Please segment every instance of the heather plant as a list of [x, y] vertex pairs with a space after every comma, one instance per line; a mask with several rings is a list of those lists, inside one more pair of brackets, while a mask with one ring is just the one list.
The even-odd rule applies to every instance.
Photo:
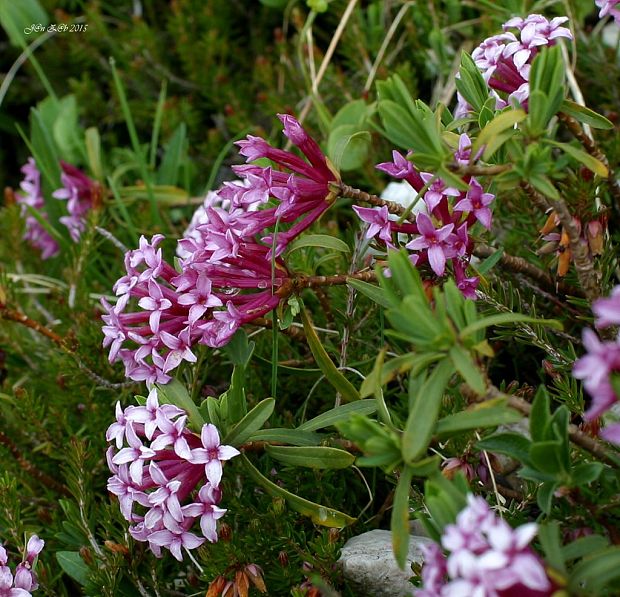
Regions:
[[[620, 472], [618, 224], [620, 216], [616, 119], [620, 104], [612, 80], [618, 64], [615, 2], [339, 2], [261, 0], [252, 19], [237, 4], [135, 2], [131, 12], [115, 3], [51, 6], [31, 0], [20, 7], [0, 0], [0, 23], [18, 56], [0, 87], [0, 106], [21, 161], [3, 155], [3, 178], [9, 181], [2, 208], [0, 254], [0, 595], [252, 595], [355, 595], [361, 590], [338, 562], [344, 542], [371, 529], [390, 529], [394, 562], [411, 578], [410, 594], [423, 596], [614, 595], [620, 591]], [[54, 77], [63, 49], [81, 69], [59, 81]], [[423, 562], [410, 563], [407, 548], [423, 536]], [[19, 100], [15, 95], [29, 80], [33, 89]], [[31, 110], [26, 121], [17, 108], [23, 100]], [[63, 23], [81, 35], [63, 38]], [[255, 53], [240, 51], [243, 36]], [[606, 66], [592, 72], [594, 56]]]

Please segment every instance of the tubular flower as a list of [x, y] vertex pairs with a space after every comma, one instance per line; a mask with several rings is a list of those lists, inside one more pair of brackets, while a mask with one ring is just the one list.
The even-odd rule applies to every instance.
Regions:
[[71, 237], [74, 242], [78, 241], [86, 226], [85, 216], [95, 205], [99, 192], [99, 187], [96, 182], [92, 180], [77, 168], [61, 160], [60, 164], [62, 169], [61, 180], [63, 186], [52, 194], [54, 198], [67, 201], [67, 208], [69, 215], [60, 218], [60, 222], [68, 228]]
[[44, 547], [45, 542], [36, 535], [32, 535], [29, 540], [26, 547], [26, 555], [22, 562], [16, 566], [14, 576], [8, 566], [8, 558], [5, 548], [0, 545], [0, 597], [29, 597], [38, 587], [37, 577], [33, 569], [35, 565], [38, 555]]
[[620, 8], [617, 7], [620, 5], [620, 0], [595, 0], [595, 3], [598, 8], [600, 8], [599, 17], [603, 18], [606, 16], [610, 16], [614, 18], [616, 24], [620, 25]]
[[[584, 387], [592, 399], [589, 409], [584, 413], [584, 420], [590, 421], [602, 415], [618, 402], [618, 397], [611, 382], [611, 376], [620, 374], [620, 335], [613, 341], [602, 342], [598, 337], [595, 332], [589, 329], [583, 329], [583, 343], [587, 353], [575, 362], [573, 369], [573, 377], [583, 380]], [[595, 301], [592, 308], [595, 315], [595, 323], [597, 328], [605, 328], [620, 325], [620, 286], [615, 286], [610, 297]], [[605, 426], [599, 434], [607, 441], [620, 445], [620, 423], [615, 423]]]
[[441, 545], [449, 554], [444, 555], [438, 544], [423, 546], [425, 561], [422, 571], [423, 588], [415, 592], [416, 597], [459, 597], [465, 595], [474, 595], [478, 597], [507, 597], [512, 594], [527, 597], [544, 597], [553, 594], [553, 586], [547, 576], [543, 563], [528, 545], [537, 532], [537, 525], [528, 523], [514, 530], [503, 520], [495, 516], [483, 498], [469, 495], [467, 499], [467, 507], [458, 514], [456, 524], [447, 525], [441, 538]]
[[114, 290], [118, 298], [115, 306], [103, 299], [104, 347], [109, 347], [109, 361], [123, 360], [127, 377], [139, 381], [166, 383], [170, 380], [169, 373], [183, 361], [195, 362], [196, 358], [191, 348], [197, 343], [219, 348], [227, 343], [239, 327], [273, 310], [280, 302], [279, 290], [291, 278], [280, 256], [290, 241], [312, 224], [334, 201], [327, 185], [338, 178], [317, 145], [292, 116], [280, 115], [285, 134], [301, 151], [308, 161], [290, 152], [274, 148], [261, 138], [251, 136], [239, 142], [241, 154], [250, 159], [267, 158], [288, 172], [248, 164], [234, 168], [241, 180], [225, 183], [217, 193], [210, 193], [197, 216], [177, 247], [179, 272], [165, 261], [159, 246], [164, 237], [158, 234], [149, 241], [142, 236], [138, 249], [127, 253], [125, 257], [126, 274], [115, 283]]
[[[352, 207], [360, 219], [369, 225], [366, 232], [366, 238], [375, 238], [389, 248], [394, 248], [394, 233], [411, 252], [410, 259], [418, 267], [428, 264], [436, 276], [444, 276], [449, 262], [458, 287], [466, 298], [476, 299], [477, 277], [466, 277], [466, 271], [470, 260], [473, 243], [469, 232], [476, 222], [480, 222], [487, 229], [491, 227], [492, 213], [490, 206], [496, 196], [484, 191], [483, 187], [474, 177], [465, 176], [462, 181], [470, 187], [464, 191], [451, 187], [440, 178], [426, 172], [418, 172], [411, 161], [393, 150], [393, 162], [378, 164], [377, 168], [407, 182], [421, 200], [411, 208], [411, 213], [416, 214], [415, 222], [411, 221], [397, 222], [397, 216], [388, 213], [386, 207], [372, 208]], [[462, 134], [454, 153], [455, 162], [462, 165], [468, 164], [471, 158], [471, 141], [467, 134]]]
[[[507, 104], [496, 92], [502, 93], [508, 102], [517, 102], [527, 108], [527, 101], [529, 97], [529, 75], [532, 63], [541, 48], [554, 46], [559, 38], [573, 39], [570, 30], [562, 25], [568, 21], [568, 17], [557, 17], [550, 20], [541, 15], [532, 14], [524, 18], [516, 17], [503, 24], [504, 33], [487, 38], [472, 53], [472, 57], [492, 91], [491, 95], [498, 99], [496, 109], [500, 109]], [[456, 112], [460, 117], [471, 110], [460, 96]]]
[[21, 205], [21, 214], [25, 221], [26, 230], [23, 238], [40, 251], [43, 260], [56, 256], [60, 250], [56, 241], [33, 215], [29, 213], [28, 206], [37, 211], [43, 219], [48, 220], [47, 214], [43, 211], [45, 204], [41, 188], [41, 175], [34, 160], [31, 156], [21, 170], [24, 175], [24, 179], [20, 184], [21, 192], [16, 193], [17, 203]]
[[[240, 453], [234, 447], [220, 445], [218, 429], [212, 424], [204, 424], [200, 437], [186, 428], [187, 416], [183, 410], [170, 404], [159, 405], [156, 389], [152, 389], [144, 406], [129, 406], [123, 411], [118, 403], [116, 409], [116, 422], [109, 427], [105, 438], [114, 443], [107, 451], [108, 466], [113, 474], [108, 481], [108, 490], [118, 498], [122, 515], [130, 523], [129, 532], [137, 540], [147, 542], [155, 555], [160, 558], [162, 547], [169, 549], [176, 559], [182, 560], [182, 549], [190, 550], [202, 545], [204, 541], [217, 542], [216, 521], [227, 512], [219, 506], [222, 494], [219, 484], [222, 476], [222, 463]], [[191, 532], [198, 521], [203, 537]]]

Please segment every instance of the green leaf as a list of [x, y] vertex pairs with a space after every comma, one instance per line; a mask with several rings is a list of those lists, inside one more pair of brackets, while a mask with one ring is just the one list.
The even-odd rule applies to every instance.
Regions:
[[269, 418], [273, 412], [275, 405], [275, 398], [267, 398], [260, 402], [249, 412], [227, 433], [222, 441], [223, 444], [239, 445], [243, 444], [254, 432], [260, 429]]
[[547, 391], [544, 385], [540, 385], [538, 389], [532, 404], [532, 409], [529, 416], [530, 426], [530, 434], [533, 441], [541, 441], [545, 439], [545, 430], [551, 417], [550, 414], [550, 399]]
[[558, 571], [562, 573], [566, 571], [562, 549], [560, 529], [558, 521], [551, 521], [539, 526], [538, 535], [540, 541], [546, 558], [546, 562]]
[[302, 308], [301, 316], [307, 340], [312, 353], [319, 367], [325, 376], [327, 380], [341, 395], [344, 401], [360, 400], [360, 395], [353, 385], [338, 370], [323, 347], [313, 327], [306, 310]]
[[175, 130], [168, 144], [161, 164], [157, 176], [157, 183], [161, 185], [169, 184], [170, 185], [175, 185], [178, 183], [180, 166], [184, 155], [186, 144], [186, 124], [181, 122]]
[[535, 441], [530, 447], [530, 458], [534, 466], [542, 472], [552, 475], [558, 475], [562, 472], [564, 467], [560, 455], [562, 444], [560, 440]]
[[531, 442], [525, 437], [517, 433], [506, 432], [492, 435], [481, 440], [476, 445], [479, 449], [491, 452], [501, 453], [520, 461], [525, 462], [529, 461], [529, 450]]
[[12, 44], [23, 48], [26, 43], [30, 43], [34, 37], [43, 34], [36, 32], [30, 32], [29, 36], [26, 32], [34, 25], [40, 24], [45, 27], [49, 24], [49, 19], [45, 10], [37, 0], [0, 0], [0, 23], [6, 32]]
[[613, 123], [603, 116], [588, 108], [580, 105], [570, 100], [565, 99], [560, 107], [560, 111], [569, 116], [582, 123], [598, 129], [612, 130], [614, 127]]
[[55, 553], [58, 563], [63, 570], [63, 571], [80, 585], [84, 586], [88, 583], [90, 571], [88, 566], [80, 556], [79, 552], [67, 551], [59, 551]]
[[510, 109], [501, 113], [484, 127], [474, 142], [472, 149], [472, 155], [476, 155], [481, 148], [489, 143], [498, 135], [509, 129], [513, 128], [515, 124], [522, 122], [527, 116], [526, 112], [521, 109], [514, 110]]
[[240, 456], [250, 477], [259, 485], [271, 496], [285, 499], [289, 506], [298, 512], [311, 518], [313, 522], [319, 525], [328, 527], [341, 528], [353, 524], [356, 520], [348, 515], [331, 508], [314, 503], [290, 492], [272, 482], [263, 475], [252, 465], [245, 455]]
[[539, 507], [546, 515], [550, 514], [554, 493], [559, 485], [558, 481], [545, 481], [539, 488], [537, 494], [537, 503]]
[[504, 325], [512, 323], [533, 323], [561, 330], [563, 326], [558, 320], [540, 319], [528, 316], [518, 313], [502, 313], [484, 318], [469, 325], [460, 332], [459, 337], [463, 340], [477, 331], [495, 325]]
[[359, 125], [353, 124], [345, 124], [332, 129], [328, 137], [327, 148], [327, 154], [337, 170], [348, 171], [362, 167], [367, 158], [371, 144], [371, 134], [366, 130], [360, 130]]
[[360, 400], [331, 409], [304, 423], [299, 425], [297, 429], [305, 431], [315, 431], [333, 425], [338, 422], [348, 420], [353, 413], [365, 415], [371, 414], [376, 411], [377, 406], [375, 400], [371, 399], [369, 400]]
[[245, 365], [235, 365], [231, 378], [231, 384], [227, 392], [227, 412], [223, 417], [226, 423], [230, 424], [234, 424], [241, 420], [247, 413], [247, 400], [245, 390]]
[[308, 431], [295, 429], [281, 428], [271, 428], [267, 429], [262, 429], [255, 432], [248, 438], [248, 441], [255, 441], [274, 442], [300, 446], [313, 446], [318, 444], [321, 440], [322, 436], [318, 434]]
[[402, 454], [406, 463], [412, 463], [426, 451], [434, 431], [436, 421], [439, 413], [444, 392], [450, 378], [454, 371], [453, 365], [449, 359], [439, 362], [424, 384], [417, 397], [409, 414], [402, 437]]
[[562, 548], [563, 556], [566, 561], [576, 560], [601, 550], [608, 546], [608, 540], [600, 535], [589, 535], [580, 538]]
[[197, 406], [193, 401], [185, 386], [179, 381], [174, 378], [166, 384], [155, 384], [158, 391], [159, 402], [173, 404], [186, 411], [188, 415], [189, 426], [199, 434], [205, 422]]
[[591, 463], [582, 463], [574, 467], [571, 471], [571, 478], [574, 485], [579, 486], [587, 485], [597, 480], [604, 469], [604, 465], [602, 463], [595, 462]]
[[573, 145], [567, 143], [563, 143], [551, 140], [547, 140], [548, 143], [560, 148], [566, 153], [585, 166], [590, 170], [603, 178], [607, 178], [609, 174], [608, 168], [599, 160], [582, 150], [573, 146]]
[[360, 125], [366, 118], [368, 111], [367, 106], [364, 100], [361, 99], [350, 102], [344, 105], [336, 114], [333, 118], [330, 126], [331, 130], [343, 125]]
[[481, 396], [486, 390], [486, 384], [483, 376], [473, 360], [469, 351], [456, 343], [449, 351], [449, 355], [456, 369], [471, 389]]
[[52, 134], [60, 155], [63, 159], [71, 163], [75, 163], [81, 160], [83, 148], [80, 136], [81, 132], [78, 120], [78, 113], [76, 99], [74, 95], [69, 95], [59, 100], [55, 105], [56, 109], [56, 113], [52, 127]]
[[388, 297], [384, 289], [378, 286], [362, 281], [350, 278], [347, 278], [347, 285], [352, 287], [366, 296], [379, 305], [385, 308], [390, 308], [396, 305], [388, 298]]
[[101, 157], [101, 143], [99, 133], [97, 127], [91, 127], [85, 130], [85, 142], [89, 168], [94, 177], [101, 182], [104, 180], [104, 175]]
[[522, 415], [516, 411], [506, 406], [492, 406], [488, 407], [483, 404], [472, 409], [467, 410], [444, 417], [437, 422], [436, 433], [441, 436], [457, 433], [462, 431], [496, 426], [518, 422], [522, 419]]
[[291, 466], [304, 467], [319, 469], [338, 469], [347, 468], [352, 465], [355, 460], [355, 456], [344, 450], [336, 448], [320, 446], [307, 447], [274, 446], [268, 445], [264, 448], [270, 456], [279, 461]]
[[390, 251], [388, 254], [388, 262], [393, 282], [400, 292], [403, 297], [410, 295], [424, 298], [424, 288], [420, 276], [418, 272], [411, 262], [406, 252], [403, 250], [399, 251]]
[[307, 247], [318, 247], [345, 253], [350, 253], [350, 248], [346, 243], [336, 237], [328, 235], [316, 234], [307, 234], [298, 238], [288, 246], [288, 254], [289, 254], [296, 250]]
[[504, 253], [504, 249], [501, 248], [494, 252], [488, 257], [480, 264], [476, 268], [479, 273], [484, 275], [490, 271], [501, 259]]
[[585, 558], [574, 567], [570, 576], [569, 583], [569, 589], [576, 594], [583, 594], [594, 595], [604, 588], [607, 583], [620, 577], [620, 547], [615, 546], [606, 549], [589, 557]]
[[413, 473], [411, 467], [405, 465], [402, 471], [395, 490], [391, 521], [392, 541], [394, 556], [401, 570], [404, 570], [408, 553], [409, 541], [409, 495]]
[[558, 191], [548, 177], [541, 174], [533, 174], [529, 176], [529, 182], [540, 192], [544, 195], [553, 199], [559, 200], [560, 196]]
[[229, 342], [224, 349], [234, 365], [238, 365], [246, 367], [251, 357], [255, 346], [255, 342], [248, 342], [247, 333], [240, 327]]

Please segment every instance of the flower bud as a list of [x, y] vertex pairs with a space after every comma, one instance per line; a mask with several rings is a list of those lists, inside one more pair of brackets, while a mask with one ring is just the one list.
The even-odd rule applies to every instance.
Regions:
[[278, 555], [278, 559], [281, 566], [283, 567], [287, 567], [289, 563], [289, 559], [287, 553], [284, 551], [280, 551]]
[[226, 523], [222, 523], [220, 527], [218, 535], [219, 535], [219, 539], [220, 539], [227, 542], [231, 541], [232, 537], [232, 528]]

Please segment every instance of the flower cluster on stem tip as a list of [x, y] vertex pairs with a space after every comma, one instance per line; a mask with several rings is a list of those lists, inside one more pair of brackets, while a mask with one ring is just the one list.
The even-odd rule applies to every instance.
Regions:
[[[602, 415], [618, 402], [618, 397], [612, 384], [612, 375], [620, 375], [620, 334], [612, 341], [601, 341], [594, 331], [586, 328], [583, 332], [583, 343], [588, 353], [575, 362], [573, 369], [573, 377], [582, 380], [585, 388], [591, 398], [591, 405], [584, 414], [585, 421], [591, 421]], [[595, 301], [592, 308], [595, 315], [595, 324], [597, 328], [602, 329], [620, 325], [620, 286], [616, 286], [613, 290], [610, 297]], [[608, 425], [601, 430], [600, 435], [608, 441], [620, 445], [620, 423], [614, 423]]]
[[291, 152], [274, 148], [261, 138], [250, 136], [239, 143], [240, 153], [250, 161], [265, 157], [281, 169], [248, 164], [232, 167], [241, 180], [224, 183], [218, 192], [209, 194], [196, 223], [178, 243], [178, 271], [163, 259], [160, 244], [165, 237], [157, 234], [149, 241], [142, 236], [138, 250], [129, 251], [125, 257], [126, 274], [113, 286], [118, 299], [113, 306], [104, 299], [104, 347], [109, 346], [109, 361], [123, 360], [127, 377], [139, 381], [166, 383], [170, 380], [169, 373], [183, 361], [196, 361], [192, 348], [197, 342], [214, 348], [225, 345], [241, 325], [248, 323], [274, 309], [281, 301], [277, 291], [291, 278], [281, 255], [291, 241], [309, 227], [334, 202], [328, 184], [338, 178], [318, 146], [292, 116], [280, 115], [285, 135], [302, 151], [307, 161]]
[[[423, 546], [424, 564], [422, 571], [423, 588], [414, 592], [417, 597], [507, 597], [511, 596], [530, 597], [544, 597], [553, 594], [553, 586], [547, 576], [543, 563], [528, 545], [537, 532], [537, 525], [531, 522], [513, 530], [504, 520], [496, 516], [482, 497], [468, 495], [466, 508], [459, 513], [455, 524], [445, 526], [440, 545], [433, 543]], [[441, 546], [448, 554], [444, 555]]]
[[[42, 192], [41, 175], [34, 160], [31, 156], [21, 170], [25, 177], [20, 184], [21, 192], [16, 192], [16, 200], [22, 207], [22, 216], [25, 220], [26, 231], [23, 238], [40, 251], [42, 259], [46, 259], [56, 256], [59, 252], [58, 244], [36, 217], [29, 213], [28, 206], [35, 210], [43, 220], [50, 221], [45, 208], [45, 200]], [[95, 205], [100, 189], [99, 185], [74, 166], [61, 160], [60, 165], [62, 170], [61, 181], [63, 186], [52, 193], [53, 198], [67, 201], [67, 210], [69, 215], [60, 217], [59, 222], [66, 226], [73, 241], [77, 243], [86, 226], [86, 215]]]
[[[185, 411], [171, 404], [159, 404], [157, 390], [152, 388], [144, 406], [129, 406], [123, 410], [118, 402], [116, 408], [116, 421], [107, 429], [106, 438], [112, 443], [107, 453], [108, 466], [113, 474], [108, 481], [108, 490], [118, 497], [121, 513], [131, 525], [128, 530], [134, 539], [148, 543], [152, 552], [159, 558], [162, 547], [169, 549], [176, 559], [182, 560], [182, 549], [191, 550], [203, 544], [205, 540], [217, 542], [216, 521], [227, 512], [218, 506], [222, 496], [220, 485], [224, 462], [239, 454], [238, 450], [231, 446], [221, 445], [218, 429], [213, 424], [204, 424], [199, 436], [186, 428], [187, 418]], [[190, 532], [197, 520], [203, 537]]]
[[[474, 299], [479, 279], [475, 277], [467, 277], [466, 272], [474, 245], [470, 232], [472, 227], [477, 221], [486, 229], [491, 228], [492, 214], [489, 206], [495, 198], [493, 194], [486, 192], [476, 178], [468, 175], [462, 180], [469, 187], [465, 192], [450, 186], [440, 178], [430, 173], [417, 171], [412, 162], [397, 151], [393, 151], [393, 161], [376, 165], [379, 169], [398, 179], [406, 181], [421, 197], [421, 204], [414, 206], [415, 222], [406, 220], [401, 222], [388, 212], [387, 207], [371, 208], [352, 206], [360, 219], [369, 224], [366, 234], [367, 238], [376, 238], [390, 248], [394, 247], [394, 235], [414, 237], [405, 245], [411, 252], [410, 259], [417, 267], [427, 263], [437, 276], [445, 275], [447, 262], [451, 263], [456, 283], [465, 297]], [[467, 165], [471, 157], [471, 141], [467, 134], [461, 134], [454, 157], [456, 164]]]
[[[557, 17], [550, 20], [540, 14], [531, 14], [525, 18], [515, 17], [503, 24], [504, 33], [487, 38], [472, 52], [472, 57], [496, 99], [496, 109], [501, 109], [510, 103], [517, 102], [526, 108], [530, 90], [529, 79], [531, 65], [540, 48], [554, 46], [559, 38], [573, 39], [570, 30], [562, 25], [568, 21], [568, 17]], [[458, 93], [458, 104], [454, 115], [462, 116], [472, 110]]]
[[26, 555], [22, 562], [17, 565], [13, 574], [8, 566], [8, 560], [7, 553], [4, 547], [0, 545], [0, 597], [27, 597], [31, 595], [31, 592], [38, 588], [38, 584], [37, 577], [33, 569], [38, 555], [43, 548], [45, 542], [36, 535], [32, 535], [29, 540], [26, 547]]
[[596, 6], [600, 8], [599, 17], [603, 18], [606, 16], [610, 16], [614, 18], [616, 24], [620, 25], [620, 8], [617, 7], [620, 5], [620, 0], [595, 0]]

